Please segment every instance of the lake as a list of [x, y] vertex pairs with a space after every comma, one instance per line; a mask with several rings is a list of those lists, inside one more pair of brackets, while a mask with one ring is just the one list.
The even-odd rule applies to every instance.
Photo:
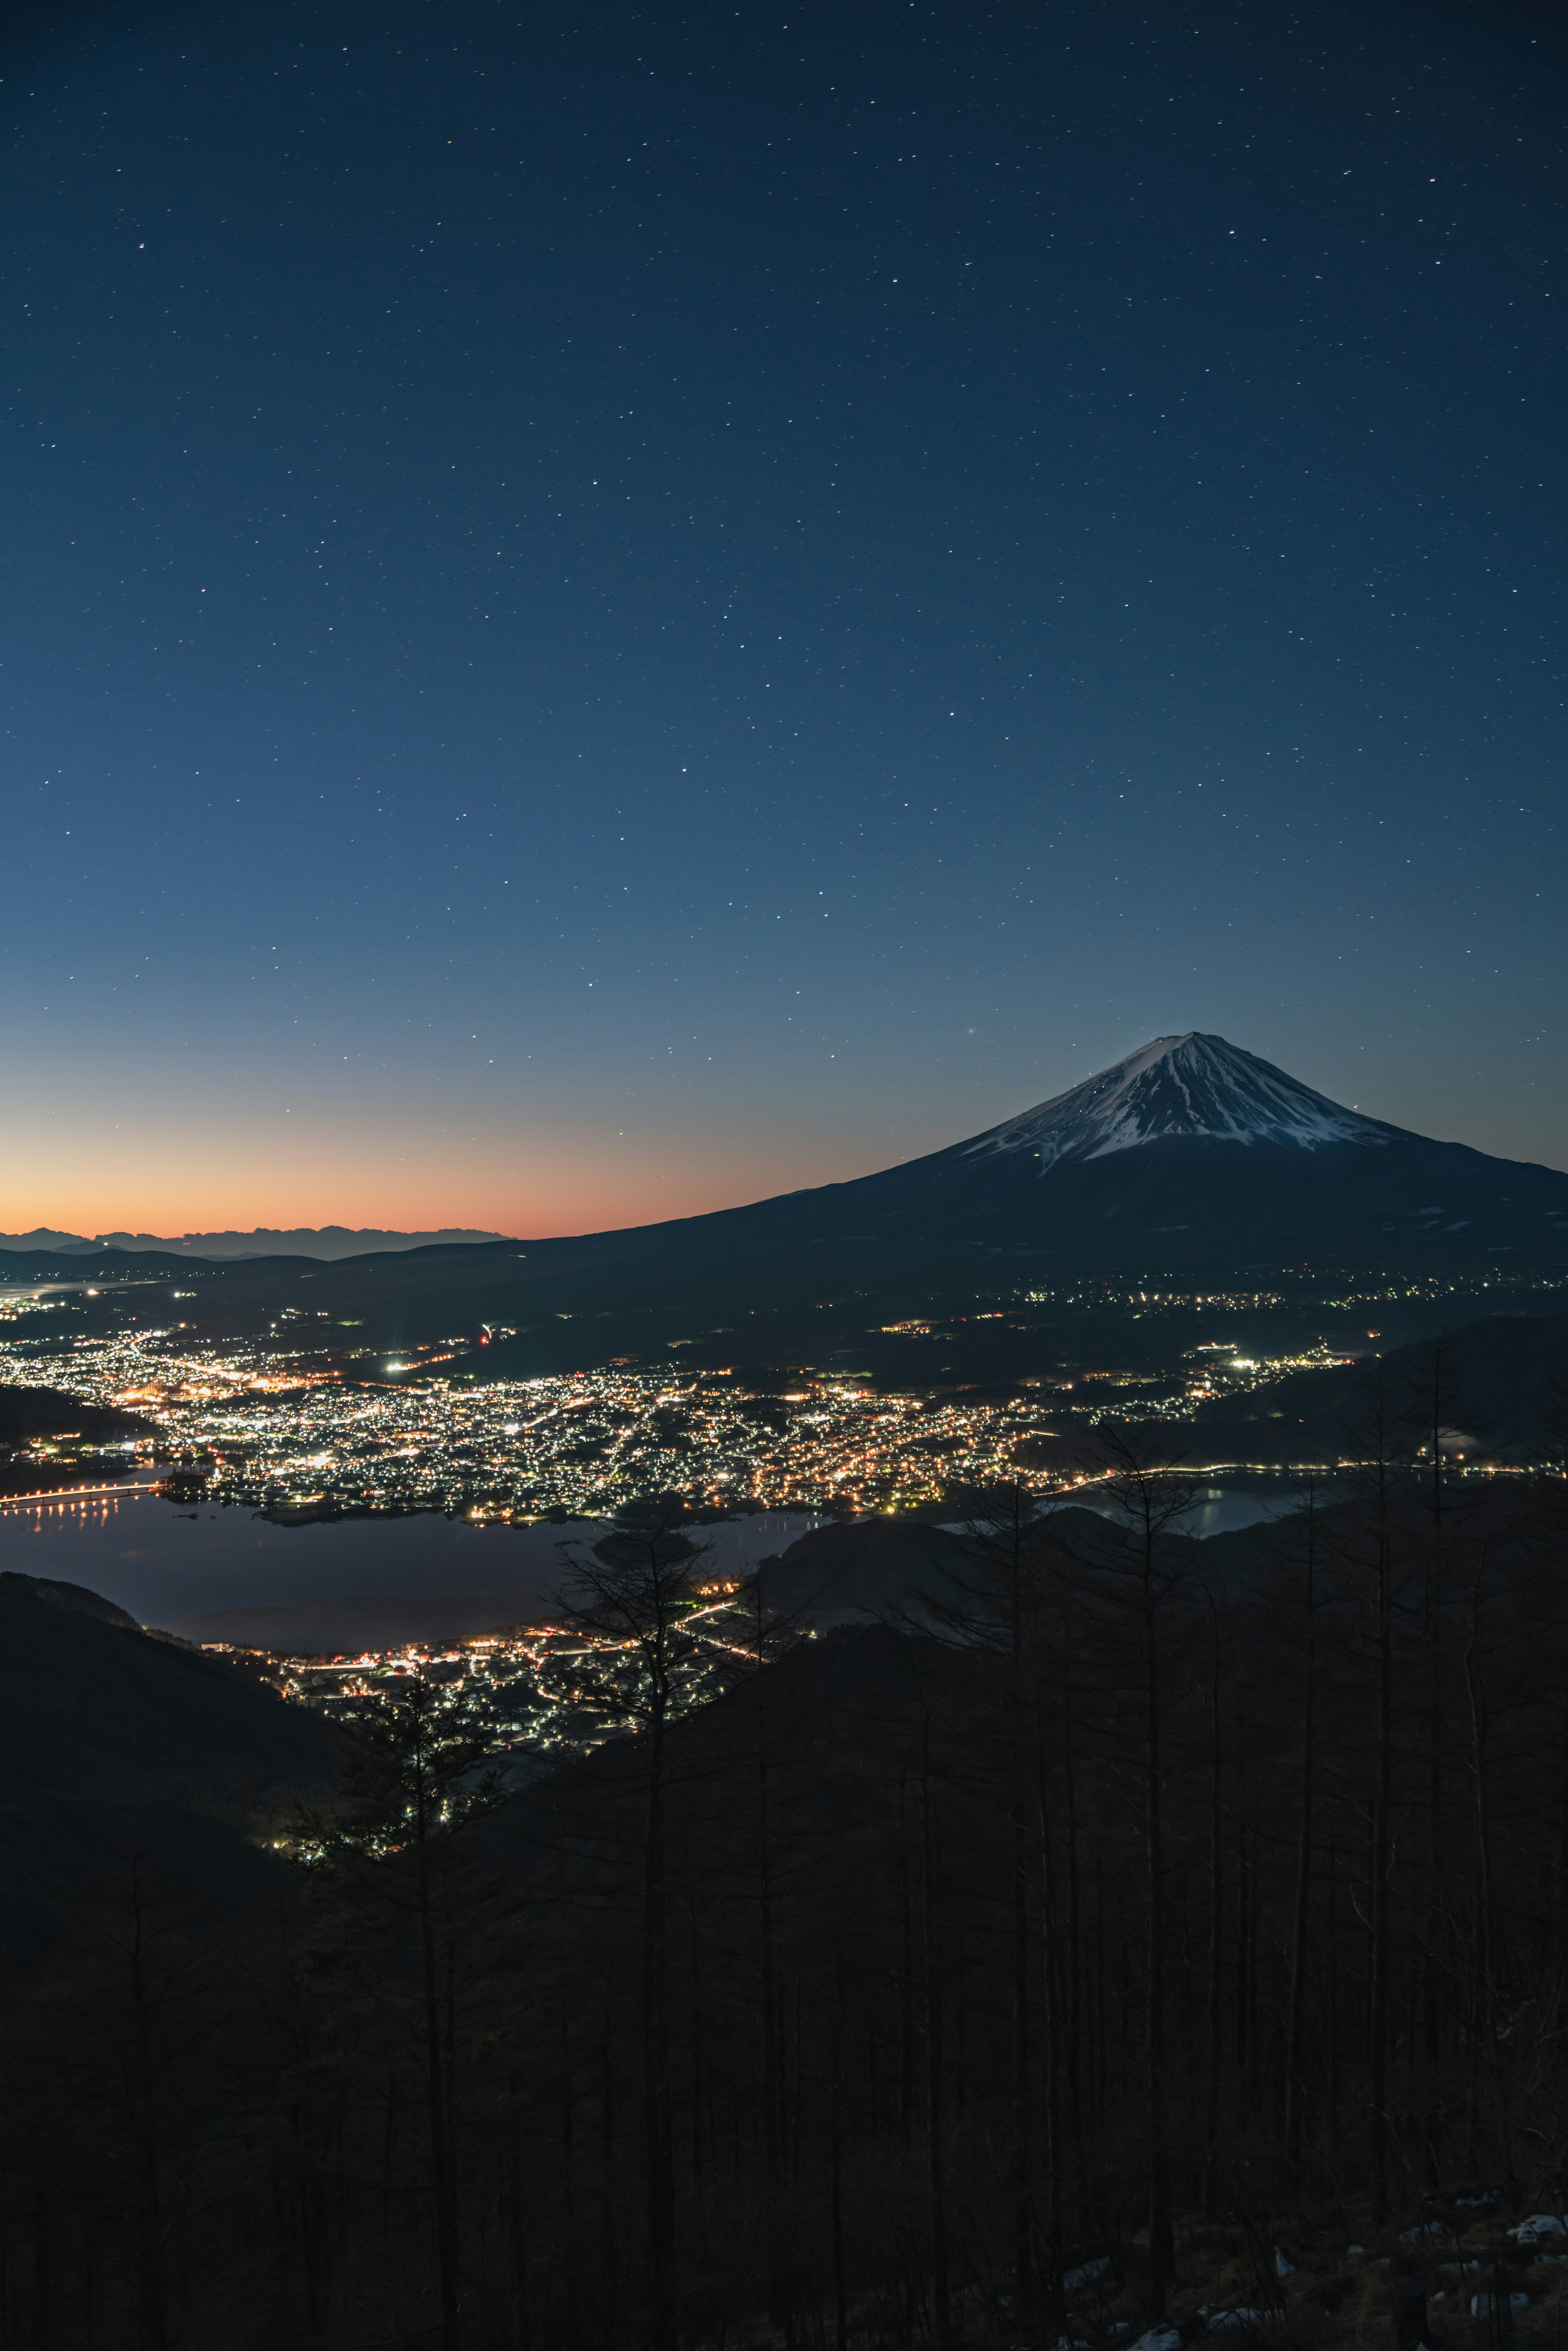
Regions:
[[[85, 1584], [147, 1623], [193, 1638], [311, 1650], [393, 1646], [405, 1641], [445, 1638], [547, 1615], [566, 1570], [561, 1543], [598, 1540], [601, 1523], [486, 1528], [433, 1514], [279, 1528], [243, 1508], [202, 1507], [194, 1515], [142, 1489], [129, 1486], [89, 1500], [64, 1497], [0, 1507], [0, 1569]], [[785, 1547], [815, 1521], [806, 1515], [767, 1513], [698, 1531], [710, 1550], [704, 1572], [728, 1574]]]
[[[602, 1522], [485, 1528], [433, 1514], [279, 1527], [241, 1507], [201, 1506], [194, 1513], [130, 1484], [87, 1499], [68, 1496], [0, 1505], [0, 1570], [61, 1579], [94, 1589], [147, 1623], [196, 1640], [221, 1640], [304, 1652], [382, 1649], [413, 1641], [440, 1641], [548, 1616], [569, 1565], [562, 1544], [597, 1541]], [[787, 1546], [817, 1521], [809, 1515], [779, 1512], [744, 1518], [701, 1531], [712, 1575], [733, 1573]], [[1292, 1482], [1250, 1477], [1245, 1488], [1206, 1481], [1188, 1526], [1204, 1537], [1279, 1514], [1291, 1504]]]

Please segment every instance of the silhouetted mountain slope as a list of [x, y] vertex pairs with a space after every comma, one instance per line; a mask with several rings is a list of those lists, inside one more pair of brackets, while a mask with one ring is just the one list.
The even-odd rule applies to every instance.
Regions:
[[[728, 1692], [650, 1734], [615, 1738], [463, 1821], [455, 1805], [422, 1847], [411, 1812], [411, 1761], [431, 1762], [430, 1714], [414, 1690], [363, 1724], [337, 1854], [302, 1871], [178, 1804], [40, 1793], [0, 1820], [77, 1869], [34, 1914], [47, 1959], [5, 1970], [0, 2004], [0, 2262], [19, 2346], [221, 2345], [227, 2351], [436, 2340], [444, 2247], [430, 2217], [450, 2185], [465, 2346], [646, 2346], [661, 2255], [671, 2253], [670, 2342], [1019, 2345], [1051, 2340], [1064, 2296], [1074, 2340], [1130, 2341], [1146, 2320], [1149, 2116], [1166, 2133], [1183, 2252], [1169, 2294], [1170, 2341], [1390, 2342], [1429, 2285], [1438, 2344], [1461, 2351], [1475, 2334], [1449, 2303], [1458, 2260], [1509, 2263], [1521, 2351], [1552, 2351], [1563, 2283], [1549, 2253], [1562, 2184], [1555, 2156], [1567, 2089], [1556, 2018], [1568, 1870], [1559, 1865], [1564, 1664], [1561, 1483], [1496, 1479], [1465, 1491], [1436, 1573], [1425, 1490], [1347, 1499], [1324, 1515], [1309, 1587], [1300, 1524], [1198, 1542], [1156, 1537], [1152, 1584], [1138, 1545], [1085, 1511], [1055, 1514], [1015, 1604], [1007, 1557], [965, 1561], [978, 1612], [946, 1640], [873, 1625], [827, 1631], [758, 1668], [739, 1651]], [[862, 1520], [801, 1551], [813, 1577], [923, 1571], [938, 1531]], [[77, 1633], [142, 1674], [142, 1636], [6, 1587], [0, 1603], [46, 1645]], [[1370, 2123], [1414, 2050], [1422, 2100], [1390, 2149]], [[1490, 1990], [1476, 1917], [1508, 1954], [1509, 2026], [1477, 2043]], [[1052, 2223], [1008, 2264], [1022, 2156]], [[1400, 1834], [1381, 1848], [1365, 1829], [1379, 1776], [1400, 1792]], [[1368, 1638], [1368, 1591], [1393, 1560], [1381, 1656]], [[1024, 2331], [1014, 2285], [1043, 2277], [1053, 2308]], [[10, 1956], [30, 1922], [0, 1903]], [[1478, 1669], [1497, 1736], [1478, 1730]], [[929, 2317], [942, 2280], [955, 2325]]]
[[[926, 1596], [962, 1606], [975, 1571], [962, 1529], [917, 1519], [873, 1517], [814, 1528], [760, 1567], [765, 1604], [770, 1615], [818, 1630], [903, 1620]], [[1101, 1516], [1075, 1506], [1051, 1513], [1054, 1541], [1074, 1547], [1086, 1557], [1097, 1557], [1117, 1539]]]
[[[1092, 1080], [969, 1139], [888, 1171], [642, 1232], [648, 1245], [677, 1234], [831, 1240], [946, 1242], [1041, 1254], [1062, 1271], [1240, 1270], [1250, 1262], [1450, 1265], [1489, 1256], [1568, 1262], [1568, 1174], [1427, 1139], [1335, 1103], [1224, 1039], [1196, 1033], [1156, 1040]], [[604, 1246], [634, 1240], [630, 1233], [594, 1237]]]
[[326, 1783], [330, 1776], [330, 1740], [325, 1726], [222, 1661], [137, 1629], [107, 1604], [72, 1585], [45, 1588], [28, 1577], [0, 1575], [0, 1786], [11, 1801], [26, 1801], [49, 1789], [110, 1805], [152, 1801], [242, 1822], [292, 1786]]
[[141, 1630], [136, 1619], [124, 1609], [86, 1587], [61, 1580], [37, 1578], [12, 1572], [0, 1573], [0, 1599], [9, 1593], [135, 1631]]
[[160, 1855], [159, 1870], [197, 1886], [209, 1910], [255, 1895], [263, 1857], [251, 1842], [253, 1826], [285, 1813], [295, 1795], [329, 1789], [335, 1772], [330, 1736], [322, 1721], [214, 1658], [142, 1631], [111, 1604], [80, 1587], [5, 1573], [0, 1582], [0, 1958], [52, 1938], [93, 1887], [126, 1876], [137, 1855]]
[[765, 1604], [778, 1616], [818, 1627], [862, 1622], [898, 1612], [922, 1589], [946, 1587], [962, 1557], [951, 1536], [936, 1525], [913, 1520], [883, 1518], [825, 1525], [808, 1531], [776, 1558], [760, 1563]]

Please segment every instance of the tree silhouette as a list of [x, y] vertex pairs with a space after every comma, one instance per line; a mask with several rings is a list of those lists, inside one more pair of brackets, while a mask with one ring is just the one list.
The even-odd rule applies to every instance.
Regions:
[[444, 2351], [458, 2351], [462, 2339], [461, 2256], [456, 2170], [458, 2072], [455, 2017], [466, 1983], [493, 1960], [495, 1933], [508, 1911], [507, 1897], [473, 1853], [473, 1830], [497, 1800], [499, 1780], [486, 1766], [488, 1741], [451, 1719], [439, 1688], [417, 1673], [390, 1693], [366, 1698], [342, 1726], [341, 1802], [333, 1812], [303, 1815], [297, 1828], [298, 1845], [317, 1866], [328, 1909], [327, 1931], [314, 1956], [321, 1981], [369, 2003], [387, 2029], [394, 2052], [414, 2056], [423, 2107]]
[[1164, 1667], [1173, 1613], [1190, 1587], [1193, 1567], [1185, 1545], [1169, 1541], [1184, 1528], [1195, 1506], [1197, 1483], [1168, 1437], [1102, 1418], [1082, 1466], [1098, 1479], [1100, 1494], [1122, 1541], [1108, 1548], [1103, 1562], [1103, 1587], [1131, 1632], [1141, 1709], [1145, 1942], [1145, 2116], [1147, 2137], [1148, 2316], [1156, 2323], [1166, 2316], [1167, 2290], [1175, 2273], [1166, 2038], [1166, 1812]]
[[679, 1497], [630, 1500], [617, 1511], [611, 1534], [591, 1548], [562, 1546], [570, 1566], [558, 1600], [564, 1614], [595, 1643], [584, 1660], [566, 1669], [572, 1685], [634, 1733], [645, 1794], [643, 1866], [641, 2039], [650, 2351], [674, 2351], [678, 2328], [675, 2293], [675, 2184], [672, 2138], [667, 1845], [667, 1740], [670, 1725], [701, 1696], [709, 1661], [689, 1628], [700, 1602], [692, 1583], [693, 1568], [705, 1552], [685, 1531], [689, 1516]]

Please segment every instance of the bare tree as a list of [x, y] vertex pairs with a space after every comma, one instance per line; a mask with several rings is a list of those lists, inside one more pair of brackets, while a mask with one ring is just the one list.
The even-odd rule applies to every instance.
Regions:
[[[1564, 1581], [1564, 1568], [1568, 1566], [1568, 1375], [1557, 1374], [1549, 1384], [1535, 1442], [1536, 1470], [1525, 1529], [1530, 1548], [1544, 1566], [1549, 1602], [1547, 1614], [1557, 1618], [1556, 1597]], [[1556, 1932], [1559, 1947], [1568, 1949], [1568, 1690], [1562, 1697], [1557, 1798], [1557, 1904]]]
[[297, 1827], [298, 1848], [319, 1866], [333, 1911], [333, 1933], [317, 1955], [323, 1977], [356, 1987], [392, 2022], [398, 2045], [415, 2052], [422, 2087], [444, 2351], [459, 2351], [462, 2336], [462, 2290], [455, 2154], [456, 2069], [454, 2024], [459, 1971], [506, 1910], [506, 1898], [478, 1868], [465, 1833], [497, 1797], [498, 1780], [486, 1770], [487, 1740], [451, 1722], [437, 1689], [420, 1675], [402, 1687], [364, 1700], [342, 1728], [341, 1804], [334, 1813], [301, 1816]]
[[1195, 1506], [1197, 1487], [1177, 1449], [1155, 1434], [1107, 1417], [1100, 1422], [1084, 1466], [1098, 1476], [1100, 1494], [1121, 1541], [1108, 1544], [1101, 1564], [1104, 1586], [1132, 1626], [1141, 1706], [1145, 1945], [1145, 2122], [1147, 2136], [1148, 2316], [1163, 2321], [1175, 2269], [1166, 2014], [1166, 1895], [1163, 1662], [1169, 1619], [1193, 1572], [1186, 1545], [1177, 1540]]
[[[1033, 2146], [1034, 2055], [1031, 2044], [1030, 1795], [1039, 1709], [1030, 1705], [1031, 1679], [1037, 1683], [1043, 1583], [1050, 1553], [1035, 1496], [1017, 1479], [987, 1489], [955, 1489], [953, 1501], [960, 1512], [959, 1564], [948, 1566], [943, 1589], [923, 1592], [920, 1604], [930, 1627], [962, 1648], [989, 1653], [999, 1661], [1003, 1674], [1005, 1760], [1009, 1829], [1009, 1900], [1011, 1975], [1011, 2188], [1014, 2292], [1021, 2320], [1030, 2322], [1038, 2293]], [[1046, 2048], [1047, 2238], [1052, 2273], [1059, 2267], [1054, 2116], [1054, 2048]], [[1049, 1908], [1044, 1914], [1048, 1985], [1057, 1973]], [[1049, 1839], [1049, 1821], [1041, 1814], [1040, 1837]]]
[[1318, 1569], [1320, 1503], [1316, 1480], [1306, 1482], [1303, 1503], [1293, 1522], [1301, 1544], [1302, 1679], [1300, 1791], [1293, 1914], [1291, 1928], [1285, 2087], [1285, 2158], [1292, 2193], [1299, 2193], [1306, 2094], [1305, 2051], [1316, 1759], [1320, 1585]]
[[678, 2329], [674, 2281], [675, 2199], [671, 2091], [667, 1835], [668, 1774], [667, 1735], [672, 1722], [698, 1698], [706, 1670], [706, 1657], [690, 1632], [690, 1619], [701, 1602], [691, 1579], [703, 1551], [685, 1531], [689, 1515], [678, 1496], [628, 1502], [617, 1513], [611, 1534], [593, 1547], [562, 1546], [570, 1566], [558, 1604], [591, 1640], [588, 1655], [569, 1675], [577, 1688], [637, 1735], [643, 1790], [641, 2035], [650, 2351], [675, 2351]]
[[1358, 1504], [1356, 1531], [1364, 1582], [1364, 1623], [1374, 1669], [1374, 1766], [1370, 1804], [1369, 1872], [1370, 1978], [1367, 2045], [1371, 2200], [1374, 2220], [1381, 2226], [1387, 2218], [1389, 2139], [1388, 2076], [1392, 1932], [1390, 1900], [1392, 1843], [1396, 1504], [1407, 1460], [1407, 1428], [1399, 1397], [1380, 1365], [1364, 1384], [1359, 1414], [1346, 1433], [1356, 1458], [1344, 1473]]
[[1466, 1409], [1459, 1375], [1458, 1350], [1451, 1333], [1442, 1332], [1421, 1347], [1410, 1384], [1407, 1408], [1425, 1523], [1425, 1556], [1421, 1592], [1421, 1629], [1426, 1656], [1426, 1916], [1420, 1960], [1420, 2028], [1427, 2095], [1424, 2128], [1428, 2186], [1435, 2187], [1439, 2177], [1441, 2117], [1437, 2105], [1437, 2085], [1442, 2055], [1442, 1954], [1439, 1949], [1447, 1910], [1444, 1887], [1445, 1637], [1456, 1518], [1459, 1500], [1450, 1458]]

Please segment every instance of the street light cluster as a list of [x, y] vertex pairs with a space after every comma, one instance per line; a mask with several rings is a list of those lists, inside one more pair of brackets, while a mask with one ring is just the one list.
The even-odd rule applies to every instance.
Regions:
[[[593, 1685], [634, 1687], [644, 1676], [637, 1646], [570, 1625], [545, 1624], [504, 1627], [447, 1645], [409, 1643], [385, 1652], [283, 1658], [224, 1644], [204, 1645], [261, 1670], [287, 1699], [332, 1717], [351, 1716], [357, 1708], [418, 1677], [434, 1692], [439, 1712], [523, 1771], [564, 1752], [585, 1752], [626, 1728], [626, 1712], [583, 1692], [584, 1668]], [[747, 1663], [746, 1630], [736, 1616], [729, 1586], [698, 1599], [682, 1612], [682, 1708], [713, 1696]]]

